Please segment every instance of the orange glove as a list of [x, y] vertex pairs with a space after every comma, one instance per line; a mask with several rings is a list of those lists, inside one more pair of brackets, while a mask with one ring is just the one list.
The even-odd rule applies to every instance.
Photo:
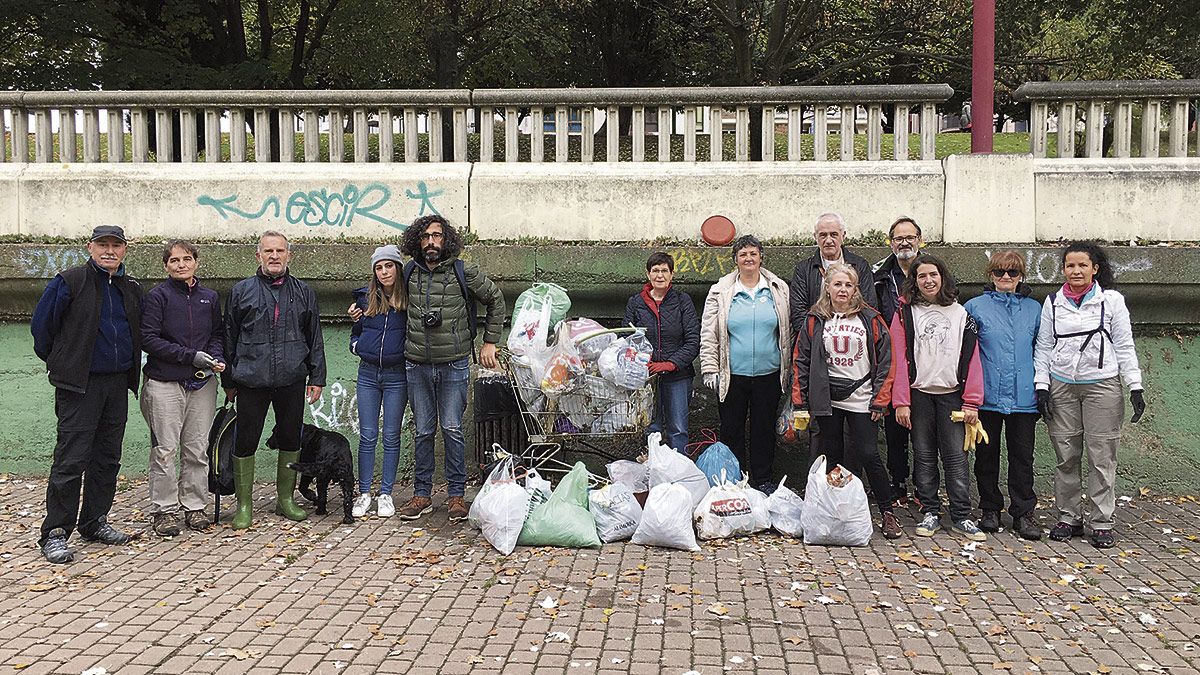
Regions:
[[653, 374], [657, 374], [673, 372], [677, 370], [677, 366], [673, 362], [667, 361], [653, 361], [648, 364], [649, 373]]

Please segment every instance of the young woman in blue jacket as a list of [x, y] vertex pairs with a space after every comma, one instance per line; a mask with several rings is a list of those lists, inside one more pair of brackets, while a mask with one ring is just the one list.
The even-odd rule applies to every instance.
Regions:
[[361, 359], [357, 382], [357, 399], [359, 422], [358, 471], [360, 492], [353, 505], [352, 516], [363, 517], [370, 508], [375, 452], [380, 433], [380, 413], [382, 408], [383, 432], [383, 456], [379, 495], [376, 504], [378, 517], [391, 517], [395, 512], [392, 491], [398, 468], [402, 424], [407, 398], [407, 385], [404, 355], [408, 299], [402, 277], [402, 257], [395, 244], [377, 247], [372, 257], [373, 275], [367, 287], [355, 290], [355, 306], [362, 311], [362, 318], [353, 324], [349, 349]]
[[983, 294], [968, 301], [964, 307], [977, 324], [984, 383], [984, 401], [979, 410], [979, 418], [990, 442], [977, 445], [974, 469], [982, 514], [978, 527], [987, 532], [998, 532], [1001, 526], [1000, 515], [1004, 502], [999, 486], [1001, 434], [1003, 428], [1008, 457], [1009, 512], [1014, 532], [1027, 540], [1040, 540], [1042, 531], [1034, 518], [1036, 499], [1034, 488], [1034, 435], [1038, 413], [1034, 379], [1034, 350], [1040, 323], [1041, 305], [1030, 297], [1030, 287], [1024, 283], [1025, 259], [1013, 250], [1002, 250], [991, 255], [986, 272], [989, 278]]

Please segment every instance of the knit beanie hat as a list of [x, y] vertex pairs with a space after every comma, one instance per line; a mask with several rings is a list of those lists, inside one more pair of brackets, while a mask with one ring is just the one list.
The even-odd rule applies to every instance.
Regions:
[[384, 260], [390, 260], [395, 262], [398, 266], [402, 266], [403, 262], [401, 254], [396, 245], [386, 245], [377, 247], [372, 255], [371, 264], [371, 268], [374, 269], [375, 265]]

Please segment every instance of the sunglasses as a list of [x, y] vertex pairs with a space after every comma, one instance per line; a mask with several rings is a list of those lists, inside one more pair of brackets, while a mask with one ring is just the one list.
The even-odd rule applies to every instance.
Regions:
[[1017, 278], [1023, 275], [1018, 269], [993, 269], [991, 273], [993, 277], [1000, 278], [1007, 276], [1011, 278]]

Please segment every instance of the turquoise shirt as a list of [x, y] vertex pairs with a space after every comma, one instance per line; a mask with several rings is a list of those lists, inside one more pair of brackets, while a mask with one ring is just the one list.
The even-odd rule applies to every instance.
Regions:
[[[1071, 380], [1051, 373], [1050, 376], [1055, 380], [1068, 384], [1094, 384], [1100, 382], [1100, 380]], [[1095, 295], [1096, 291], [1097, 285], [1093, 284], [1091, 288], [1081, 297], [1078, 303], [1073, 303], [1078, 307]], [[1068, 302], [1075, 302], [1068, 298]]]
[[734, 375], [755, 377], [778, 372], [781, 365], [778, 330], [779, 322], [770, 288], [762, 283], [752, 293], [739, 285], [739, 290], [733, 295], [728, 318], [728, 331], [730, 339], [730, 372]]

